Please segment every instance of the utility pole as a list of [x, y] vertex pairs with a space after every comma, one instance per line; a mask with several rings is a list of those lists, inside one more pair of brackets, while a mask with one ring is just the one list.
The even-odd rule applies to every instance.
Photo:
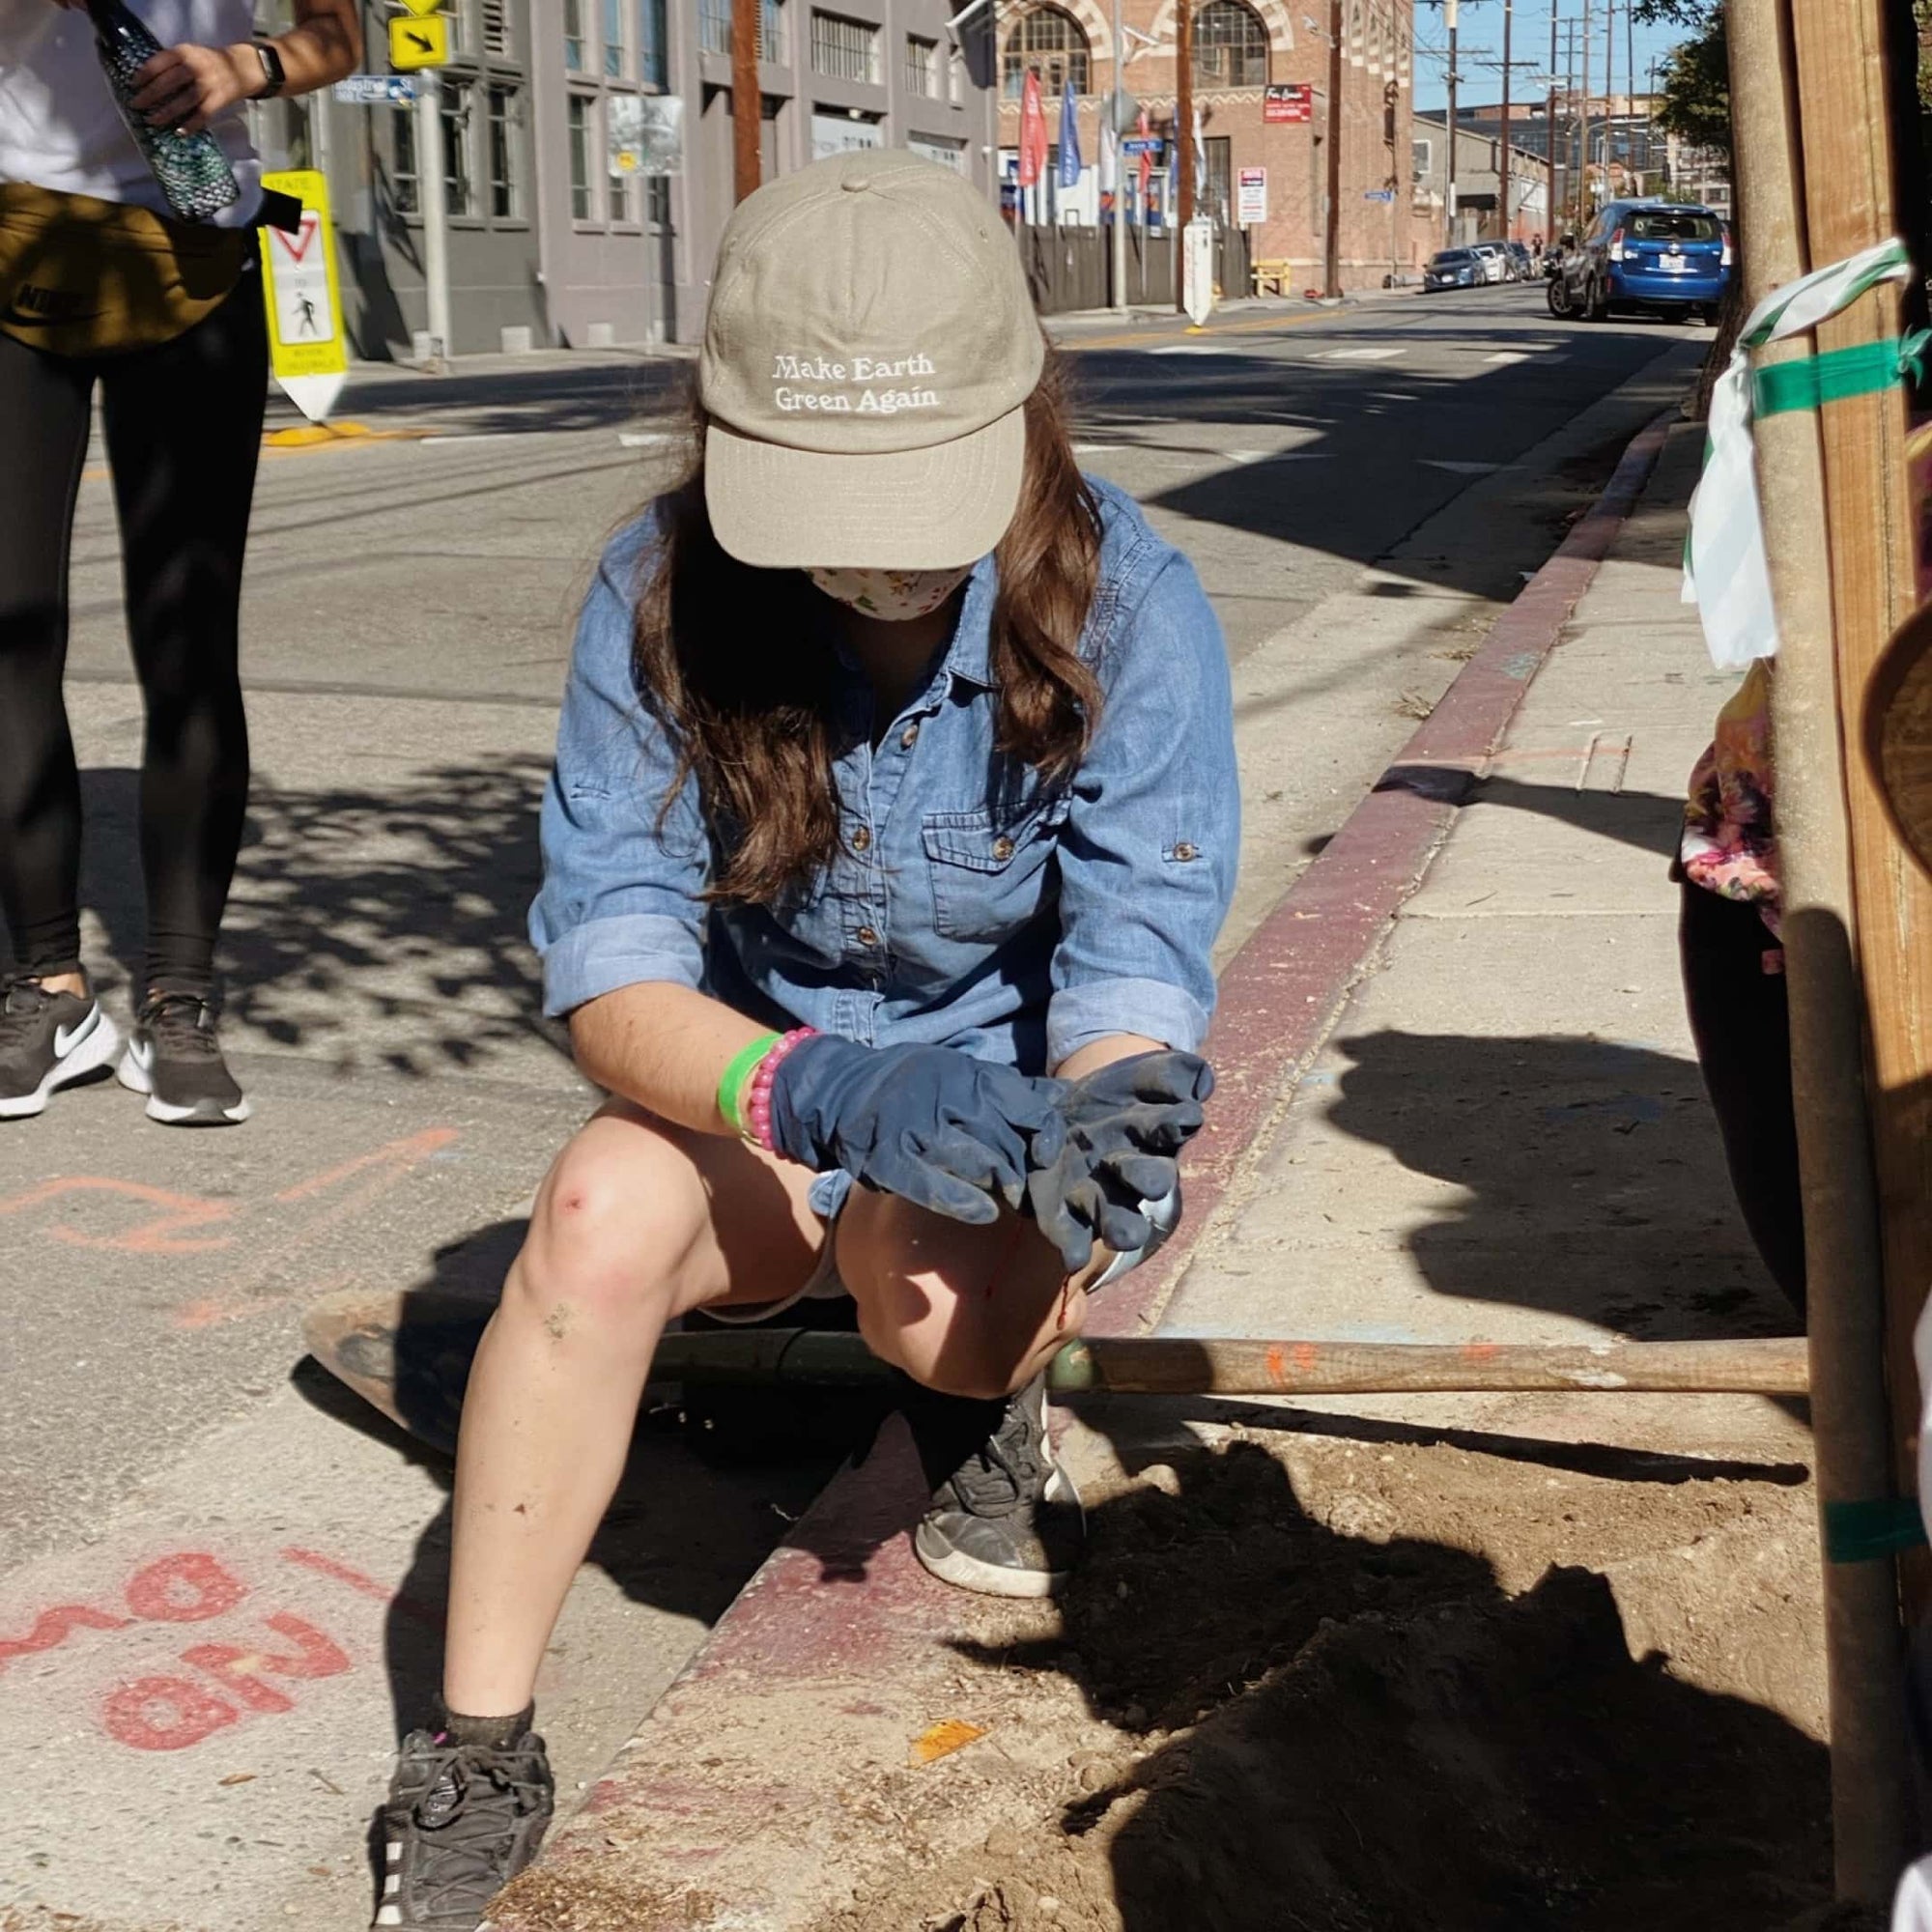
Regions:
[[418, 173], [418, 198], [422, 216], [428, 354], [424, 359], [440, 368], [449, 354], [451, 330], [448, 279], [446, 159], [440, 76], [432, 71], [419, 75], [414, 108]]
[[1458, 118], [1458, 0], [1444, 0], [1444, 16], [1448, 34], [1447, 100], [1447, 140], [1444, 221], [1445, 246], [1455, 246], [1457, 242], [1458, 159], [1459, 140]]
[[1557, 193], [1556, 100], [1558, 0], [1550, 0], [1550, 42], [1546, 117], [1548, 178], [1546, 201], [1546, 246], [1554, 246], [1558, 231]]
[[1177, 105], [1176, 113], [1177, 169], [1177, 288], [1179, 280], [1180, 238], [1194, 213], [1195, 190], [1194, 116], [1192, 60], [1192, 21], [1193, 0], [1180, 0], [1176, 13]]
[[1613, 197], [1610, 176], [1612, 138], [1615, 118], [1614, 98], [1614, 65], [1616, 15], [1616, 0], [1605, 0], [1606, 27], [1605, 90], [1605, 103], [1604, 145], [1605, 178], [1605, 198], [1606, 203]]
[[1512, 157], [1511, 110], [1511, 74], [1513, 0], [1503, 0], [1501, 104], [1500, 108], [1501, 128], [1500, 184], [1501, 193], [1502, 239], [1508, 242], [1513, 232], [1513, 210], [1511, 196]]
[[1590, 95], [1590, 50], [1591, 0], [1583, 0], [1583, 20], [1581, 36], [1581, 83], [1579, 139], [1579, 200], [1577, 229], [1579, 236], [1587, 229], [1590, 221], [1589, 174], [1591, 107]]
[[742, 201], [761, 185], [761, 98], [758, 73], [758, 32], [763, 0], [733, 0], [730, 24], [731, 42], [734, 201]]
[[[1342, 297], [1340, 238], [1342, 156], [1343, 15], [1342, 0], [1332, 0], [1329, 24], [1329, 59], [1324, 238], [1324, 293], [1330, 299]], [[1456, 0], [1447, 0], [1452, 12]]]
[[1124, 54], [1121, 0], [1114, 0], [1112, 21], [1113, 64], [1113, 85], [1110, 101], [1109, 127], [1103, 133], [1103, 151], [1112, 155], [1113, 195], [1110, 259], [1110, 307], [1116, 312], [1125, 311], [1125, 245], [1124, 213], [1126, 169], [1121, 144], [1123, 132], [1122, 91], [1122, 83]]

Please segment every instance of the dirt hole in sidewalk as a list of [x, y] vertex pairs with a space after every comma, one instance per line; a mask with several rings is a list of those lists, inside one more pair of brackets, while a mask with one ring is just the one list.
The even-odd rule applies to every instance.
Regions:
[[[945, 1842], [946, 1788], [928, 1772], [893, 1774], [884, 1801], [907, 1824], [899, 1861], [814, 1932], [1767, 1932], [1863, 1924], [1832, 1914], [1826, 1750], [1814, 1735], [1740, 1688], [1794, 1678], [1793, 1708], [1815, 1710], [1815, 1593], [1809, 1492], [1791, 1464], [1703, 1480], [1695, 1463], [1631, 1456], [1635, 1479], [1593, 1473], [1587, 1453], [1552, 1473], [1437, 1444], [1351, 1444], [1236, 1433], [1151, 1466], [1091, 1510], [1089, 1555], [1059, 1605], [989, 1610], [962, 1651], [979, 1666], [964, 1714], [1014, 1742], [1007, 1762], [963, 1751], [952, 1802], [1004, 1820], [968, 1851], [923, 1861], [918, 1847]], [[1040, 1772], [1043, 1734], [1075, 1735], [1092, 1744]]]

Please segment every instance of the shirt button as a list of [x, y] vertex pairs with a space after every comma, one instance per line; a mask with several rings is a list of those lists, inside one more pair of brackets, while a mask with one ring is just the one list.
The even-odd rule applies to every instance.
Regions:
[[879, 936], [875, 929], [868, 925], [864, 925], [857, 930], [856, 937], [861, 944], [867, 947], [872, 947], [878, 944]]
[[862, 825], [855, 830], [850, 840], [853, 851], [863, 853], [870, 847], [871, 836], [869, 829]]
[[991, 849], [993, 858], [1003, 863], [1011, 858], [1015, 850], [1014, 841], [1009, 838], [1002, 835], [994, 842]]
[[1173, 849], [1173, 855], [1176, 860], [1183, 862], [1194, 861], [1199, 855], [1199, 848], [1193, 843], [1184, 841], [1176, 844]]
[[911, 749], [917, 741], [920, 729], [918, 723], [914, 723], [907, 725], [900, 735], [899, 743], [903, 749]]

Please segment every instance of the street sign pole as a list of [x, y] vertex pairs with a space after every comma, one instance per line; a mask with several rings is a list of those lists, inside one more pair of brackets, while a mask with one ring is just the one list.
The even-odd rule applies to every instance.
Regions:
[[446, 163], [440, 104], [440, 77], [431, 71], [418, 81], [415, 113], [419, 200], [423, 224], [427, 334], [429, 338], [427, 361], [440, 368], [449, 353], [450, 324], [447, 240]]
[[1113, 81], [1108, 128], [1102, 139], [1111, 140], [1114, 184], [1112, 212], [1110, 306], [1117, 313], [1125, 311], [1125, 248], [1124, 216], [1126, 172], [1122, 142], [1123, 135], [1122, 106], [1123, 91], [1122, 83], [1124, 56], [1121, 0], [1114, 0], [1112, 21], [1113, 52]]

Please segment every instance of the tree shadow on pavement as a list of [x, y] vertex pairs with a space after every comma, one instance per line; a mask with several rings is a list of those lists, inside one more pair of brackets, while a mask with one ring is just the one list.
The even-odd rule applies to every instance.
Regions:
[[1301, 1502], [1288, 1469], [1252, 1441], [1167, 1450], [1163, 1475], [1092, 1510], [1087, 1556], [1060, 1598], [1061, 1634], [1006, 1647], [960, 1646], [979, 1662], [1070, 1678], [1093, 1713], [1123, 1733], [1122, 1747], [1080, 1777], [1087, 1789], [993, 1867], [977, 1852], [972, 1866], [992, 1880], [963, 1912], [923, 1921], [974, 1932], [1035, 1924], [1039, 1892], [1062, 1898], [1059, 1919], [1139, 1932], [1485, 1932], [1532, 1925], [1574, 1932], [1761, 1932], [1814, 1918], [1830, 1902], [1832, 1878], [1826, 1749], [1774, 1711], [1690, 1684], [1658, 1653], [1636, 1657], [1607, 1577], [1556, 1563], [1520, 1595], [1506, 1594], [1486, 1558], [1447, 1541], [1396, 1532], [1399, 1515], [1428, 1515], [1427, 1494], [1339, 1489], [1321, 1520]]
[[[220, 951], [236, 1041], [298, 1050], [345, 1071], [373, 1063], [404, 1075], [488, 1067], [502, 1055], [542, 1045], [568, 1052], [562, 1030], [540, 1018], [540, 969], [525, 935], [525, 917], [540, 879], [536, 815], [549, 762], [537, 755], [512, 753], [484, 764], [427, 764], [390, 786], [253, 787], [244, 839]], [[83, 772], [85, 844], [82, 901], [102, 919], [114, 958], [131, 980], [142, 971], [144, 899], [138, 863], [138, 773], [111, 766]]]
[[1766, 1274], [1741, 1225], [1697, 1065], [1652, 1048], [1587, 1037], [1427, 1035], [1386, 1031], [1339, 1038], [1336, 1049], [1347, 1059], [1324, 1120], [1345, 1134], [1387, 1148], [1403, 1168], [1461, 1189], [1406, 1236], [1406, 1247], [1434, 1292], [1464, 1300], [1507, 1304], [1576, 1317], [1638, 1339], [1794, 1333], [1796, 1319]]

